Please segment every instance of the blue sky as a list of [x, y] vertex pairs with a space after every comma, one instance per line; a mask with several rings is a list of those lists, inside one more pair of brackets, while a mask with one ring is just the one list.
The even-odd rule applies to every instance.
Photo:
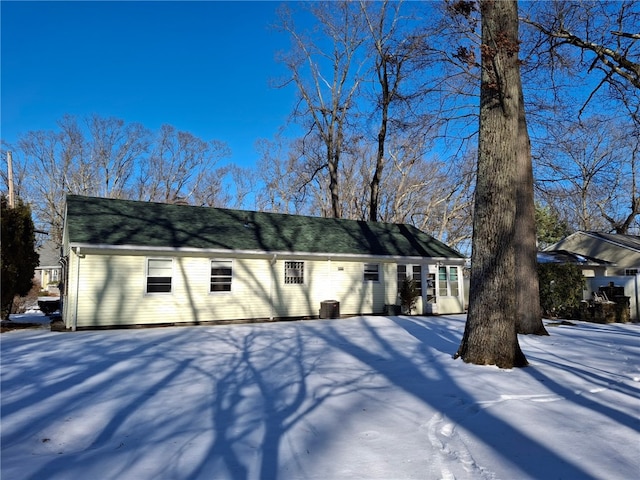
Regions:
[[13, 2], [1, 1], [1, 104], [1, 138], [13, 143], [19, 134], [32, 130], [55, 130], [57, 121], [66, 113], [81, 117], [92, 114], [140, 123], [153, 130], [165, 123], [207, 140], [219, 140], [228, 143], [233, 152], [232, 161], [243, 166], [254, 165], [257, 158], [253, 143], [260, 138], [271, 138], [285, 122], [294, 105], [293, 89], [273, 89], [269, 82], [287, 72], [274, 59], [276, 51], [287, 49], [287, 37], [269, 28], [276, 20], [276, 2]]

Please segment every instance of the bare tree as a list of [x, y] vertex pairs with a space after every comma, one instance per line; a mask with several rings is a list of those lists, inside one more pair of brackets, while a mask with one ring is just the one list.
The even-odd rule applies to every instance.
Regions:
[[137, 181], [136, 194], [139, 199], [150, 201], [170, 202], [181, 201], [191, 203], [197, 192], [204, 188], [204, 180], [208, 172], [213, 169], [217, 161], [230, 153], [225, 143], [214, 141], [205, 141], [187, 132], [179, 131], [169, 125], [163, 125], [160, 130], [154, 142], [154, 146], [150, 153], [148, 161], [143, 164]]
[[549, 335], [542, 322], [537, 262], [537, 243], [534, 190], [534, 182], [531, 146], [526, 117], [524, 98], [520, 75], [518, 79], [519, 85], [518, 126], [517, 149], [516, 196], [515, 253], [518, 264], [516, 272], [515, 290], [517, 310], [517, 332], [523, 334]]
[[20, 137], [15, 147], [22, 162], [29, 170], [29, 184], [24, 189], [26, 198], [32, 206], [33, 212], [38, 226], [49, 233], [51, 239], [58, 245], [62, 245], [62, 231], [64, 216], [65, 193], [87, 194], [91, 192], [93, 183], [90, 164], [85, 157], [86, 148], [84, 136], [79, 127], [75, 118], [66, 115], [58, 124], [60, 131], [31, 131]]
[[300, 213], [304, 211], [305, 195], [309, 179], [305, 174], [305, 165], [299, 154], [304, 142], [300, 139], [288, 141], [281, 137], [277, 137], [272, 141], [262, 140], [257, 144], [261, 157], [257, 165], [258, 175], [263, 186], [256, 195], [259, 210], [283, 213]]
[[[369, 184], [370, 196], [368, 203], [369, 219], [375, 222], [378, 218], [381, 184], [386, 161], [385, 151], [390, 130], [394, 125], [398, 128], [405, 129], [415, 122], [421, 99], [428, 93], [426, 89], [417, 87], [416, 78], [425, 72], [427, 65], [425, 59], [429, 51], [424, 40], [426, 34], [413, 31], [407, 17], [400, 13], [404, 2], [393, 2], [385, 1], [380, 3], [360, 1], [360, 6], [369, 36], [368, 43], [372, 45], [372, 73], [376, 80], [374, 114], [378, 118], [377, 124], [375, 163]], [[413, 86], [413, 92], [408, 91], [408, 84]], [[420, 125], [420, 129], [429, 129], [427, 125]]]
[[559, 1], [555, 0], [536, 7], [523, 18], [523, 22], [535, 28], [541, 33], [549, 55], [560, 65], [570, 65], [578, 67], [583, 71], [600, 73], [599, 82], [590, 95], [589, 99], [604, 85], [626, 83], [640, 90], [640, 48], [638, 28], [640, 20], [640, 7], [637, 1], [604, 2], [594, 1]]
[[135, 174], [136, 164], [144, 164], [150, 144], [150, 133], [140, 124], [126, 124], [123, 120], [111, 117], [107, 118], [94, 115], [87, 120], [89, 152], [91, 164], [95, 169], [96, 185], [93, 193], [101, 197], [124, 198], [130, 196], [131, 180]]
[[[516, 289], [518, 332], [529, 334], [547, 334], [542, 322], [542, 317], [539, 302], [539, 290], [537, 280], [537, 251], [535, 223], [534, 182], [530, 143], [521, 77], [520, 73], [517, 78], [520, 83], [519, 118], [516, 179], [516, 223], [515, 228], [517, 268], [516, 273]], [[476, 92], [468, 86], [480, 84], [481, 71], [479, 62], [487, 46], [481, 43], [476, 33], [478, 26], [478, 3], [471, 1], [447, 2], [446, 17], [453, 25], [442, 29], [450, 35], [456, 35], [451, 39], [458, 48], [444, 47], [442, 51], [447, 71], [456, 73], [445, 83], [461, 96], [474, 96]], [[454, 116], [450, 123], [460, 124], [462, 122]], [[454, 109], [464, 112], [468, 108], [458, 108], [454, 102]]]
[[[638, 145], [628, 145], [630, 122], [615, 122], [610, 117], [592, 116], [579, 123], [560, 124], [552, 123], [553, 129], [547, 133], [548, 139], [538, 153], [538, 189], [546, 202], [553, 205], [575, 230], [606, 230], [631, 223], [637, 215], [637, 186], [634, 182]], [[631, 206], [627, 214], [623, 214], [622, 207]], [[620, 223], [621, 217], [627, 217]]]
[[[611, 195], [603, 201], [597, 203], [602, 216], [609, 222], [612, 229], [618, 234], [629, 234], [633, 224], [636, 223], [635, 231], [640, 233], [640, 226], [637, 222], [637, 219], [640, 214], [640, 184], [638, 168], [640, 161], [640, 139], [636, 133], [635, 143], [627, 154], [629, 157], [629, 170], [617, 170], [618, 175], [624, 175], [620, 180], [621, 190], [627, 194], [619, 199], [612, 198], [615, 194], [616, 190], [609, 190]], [[617, 208], [619, 204], [626, 204], [627, 210], [625, 213], [625, 208]], [[607, 212], [621, 212], [610, 214]]]
[[[285, 84], [292, 83], [296, 85], [300, 101], [294, 115], [304, 121], [310, 135], [317, 135], [321, 138], [324, 150], [324, 160], [320, 168], [328, 170], [329, 188], [332, 216], [341, 218], [339, 174], [340, 162], [345, 146], [348, 117], [355, 105], [354, 98], [360, 85], [358, 53], [363, 41], [363, 27], [357, 7], [348, 2], [322, 2], [310, 4], [310, 13], [314, 15], [323, 37], [314, 39], [297, 29], [289, 8], [282, 8], [280, 18], [281, 28], [290, 35], [292, 47], [289, 53], [281, 56], [281, 60], [287, 67], [291, 76]], [[330, 42], [330, 50], [322, 49], [322, 43]]]
[[165, 201], [202, 199], [206, 176], [213, 174], [216, 161], [228, 155], [228, 148], [224, 143], [214, 141], [206, 142], [184, 132], [177, 132], [174, 127], [164, 126], [154, 138], [139, 124], [127, 124], [119, 119], [102, 117], [95, 115], [80, 122], [74, 117], [67, 115], [60, 120], [56, 131], [31, 131], [21, 135], [15, 145], [5, 145], [14, 152], [18, 169], [19, 190], [22, 197], [32, 205], [35, 221], [38, 228], [47, 231], [54, 242], [61, 244], [65, 201], [65, 194], [74, 194]]
[[517, 334], [515, 284], [515, 236], [517, 155], [521, 90], [519, 62], [518, 9], [516, 0], [497, 2], [486, 0], [480, 2], [482, 31], [481, 60], [482, 66], [477, 180], [476, 184], [469, 312], [462, 342], [455, 356], [467, 362], [479, 364], [493, 364], [503, 368], [509, 368], [526, 365], [527, 361], [519, 346]]

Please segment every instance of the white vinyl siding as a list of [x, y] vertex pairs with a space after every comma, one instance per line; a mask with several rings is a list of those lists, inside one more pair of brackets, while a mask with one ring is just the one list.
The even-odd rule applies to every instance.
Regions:
[[[379, 282], [363, 282], [363, 261], [306, 258], [291, 260], [294, 264], [303, 263], [302, 271], [304, 283], [293, 285], [284, 285], [284, 269], [289, 260], [275, 259], [271, 256], [247, 258], [238, 257], [228, 258], [175, 254], [170, 257], [146, 257], [143, 253], [126, 255], [119, 253], [85, 249], [81, 259], [72, 254], [68, 271], [70, 276], [68, 285], [79, 302], [77, 306], [73, 300], [65, 305], [67, 326], [71, 326], [76, 314], [78, 327], [193, 323], [194, 324], [224, 320], [262, 319], [317, 316], [323, 300], [339, 300], [341, 314], [350, 315], [383, 313], [385, 304], [395, 303], [396, 294], [396, 262], [379, 262]], [[172, 260], [171, 294], [147, 294], [146, 287], [147, 264], [150, 259]], [[213, 263], [223, 266], [231, 264], [231, 291], [212, 293], [210, 281]], [[80, 273], [80, 283], [76, 282], [76, 273]]]

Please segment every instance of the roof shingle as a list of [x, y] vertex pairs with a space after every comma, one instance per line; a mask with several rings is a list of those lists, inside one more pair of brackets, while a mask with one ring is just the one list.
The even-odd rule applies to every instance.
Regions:
[[362, 255], [455, 258], [464, 258], [461, 254], [427, 234], [410, 225], [327, 218], [148, 202], [67, 195], [67, 227], [70, 244], [129, 246], [134, 247], [216, 249], [243, 251]]

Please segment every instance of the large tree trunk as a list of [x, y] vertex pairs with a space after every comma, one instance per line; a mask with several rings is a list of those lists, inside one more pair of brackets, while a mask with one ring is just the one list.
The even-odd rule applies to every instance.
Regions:
[[[337, 153], [332, 153], [329, 149], [328, 171], [329, 169], [329, 191], [331, 203], [331, 213], [333, 218], [341, 218], [341, 210], [339, 194], [339, 183], [338, 179], [339, 165], [339, 157]], [[327, 148], [331, 148], [329, 144]]]
[[384, 164], [385, 146], [387, 130], [389, 107], [391, 100], [391, 94], [389, 90], [389, 82], [386, 64], [383, 53], [380, 60], [381, 64], [378, 68], [380, 74], [378, 74], [382, 92], [381, 93], [381, 121], [378, 136], [378, 145], [375, 170], [370, 185], [370, 194], [369, 217], [369, 221], [377, 221], [378, 217], [380, 186]]
[[520, 88], [518, 120], [517, 173], [516, 183], [517, 187], [515, 249], [517, 262], [516, 273], [517, 331], [522, 334], [549, 335], [543, 324], [539, 295], [539, 286], [537, 268], [537, 253], [533, 175], [530, 139], [528, 133], [521, 82]]
[[482, 33], [482, 67], [478, 165], [475, 203], [469, 311], [464, 335], [456, 357], [461, 357], [465, 362], [496, 365], [504, 369], [528, 364], [518, 344], [516, 327], [515, 254], [516, 185], [520, 91], [518, 53], [518, 13], [516, 1], [487, 1], [481, 1]]

